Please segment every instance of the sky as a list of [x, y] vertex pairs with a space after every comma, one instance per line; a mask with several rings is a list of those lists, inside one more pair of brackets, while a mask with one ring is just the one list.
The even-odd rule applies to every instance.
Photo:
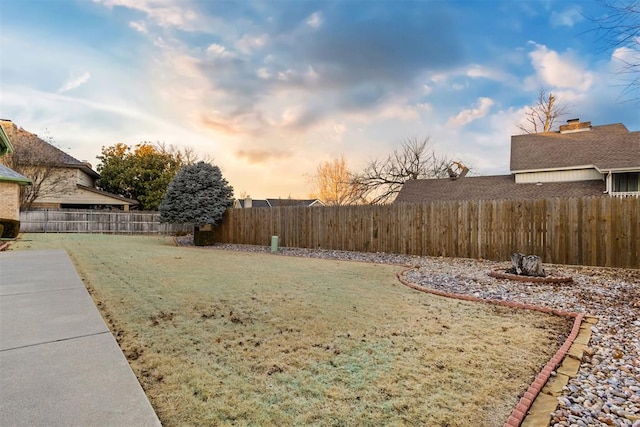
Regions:
[[576, 118], [598, 125], [623, 122], [630, 131], [640, 131], [640, 106], [625, 97], [621, 60], [638, 53], [612, 46], [596, 33], [594, 20], [608, 12], [596, 1], [544, 0], [505, 1], [299, 0], [0, 0], [0, 116], [31, 132], [52, 138], [56, 145], [77, 159], [90, 161], [96, 170], [101, 149], [120, 142], [133, 146], [146, 140], [191, 149], [219, 166], [238, 196], [261, 198], [307, 198], [313, 190], [311, 177], [320, 163], [344, 156], [351, 170], [359, 171], [372, 159], [384, 157], [407, 140], [429, 138], [432, 150], [468, 165], [475, 175], [509, 174], [510, 135], [519, 133], [517, 127], [542, 88], [556, 96], [569, 113], [560, 120]]

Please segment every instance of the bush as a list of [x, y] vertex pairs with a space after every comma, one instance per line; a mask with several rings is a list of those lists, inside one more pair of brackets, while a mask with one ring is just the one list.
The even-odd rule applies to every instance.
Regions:
[[0, 218], [0, 225], [2, 226], [2, 230], [0, 236], [3, 238], [14, 239], [18, 236], [20, 228], [20, 221], [18, 220], [6, 219]]

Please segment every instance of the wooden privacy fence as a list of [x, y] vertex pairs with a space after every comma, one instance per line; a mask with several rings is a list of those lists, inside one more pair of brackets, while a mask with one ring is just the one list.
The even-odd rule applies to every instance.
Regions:
[[171, 234], [179, 232], [192, 232], [192, 225], [160, 223], [158, 212], [128, 212], [85, 210], [35, 210], [33, 211], [21, 211], [20, 216], [20, 232], [35, 233], [101, 233], [124, 234]]
[[268, 245], [272, 235], [278, 235], [281, 246], [449, 257], [482, 258], [493, 260], [508, 260], [512, 252], [538, 255], [548, 263], [640, 268], [640, 198], [591, 197], [586, 198], [532, 200], [455, 201], [424, 204], [399, 204], [378, 206], [298, 207], [228, 209], [222, 222], [215, 230], [217, 241], [224, 243]]

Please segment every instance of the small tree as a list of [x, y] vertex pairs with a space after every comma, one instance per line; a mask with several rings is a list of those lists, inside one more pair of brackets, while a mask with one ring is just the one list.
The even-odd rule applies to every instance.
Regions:
[[373, 204], [384, 204], [392, 201], [407, 180], [434, 178], [442, 178], [448, 176], [447, 167], [452, 161], [447, 157], [437, 154], [435, 150], [429, 146], [431, 138], [427, 137], [421, 141], [415, 138], [407, 140], [384, 159], [374, 159], [367, 164], [362, 172], [354, 175], [352, 179], [352, 184], [356, 194], [363, 200], [369, 200]]
[[318, 165], [316, 170], [316, 174], [311, 177], [314, 186], [317, 191], [317, 195], [311, 196], [320, 198], [326, 205], [336, 206], [354, 204], [359, 201], [353, 183], [353, 175], [348, 166], [344, 156], [330, 161], [326, 161]]
[[552, 93], [547, 94], [544, 88], [541, 88], [535, 105], [528, 107], [525, 114], [526, 118], [526, 124], [519, 124], [518, 127], [524, 134], [533, 134], [541, 132], [550, 132], [558, 119], [567, 114], [567, 107], [558, 103], [556, 96]]
[[[192, 165], [184, 166], [176, 175], [169, 185], [165, 195], [159, 207], [161, 221], [175, 223], [193, 223], [195, 232], [200, 231], [200, 226], [213, 226], [220, 222], [226, 209], [232, 205], [233, 189], [223, 177], [219, 167], [201, 161]], [[198, 240], [194, 234], [194, 239], [198, 245]]]
[[102, 162], [98, 167], [98, 171], [101, 175], [98, 183], [101, 189], [125, 197], [138, 200], [142, 210], [157, 210], [164, 196], [168, 185], [182, 166], [195, 163], [196, 157], [192, 149], [179, 150], [173, 146], [167, 146], [161, 143], [154, 144], [144, 142], [133, 147], [120, 143], [107, 147], [102, 147], [102, 154], [97, 158]]

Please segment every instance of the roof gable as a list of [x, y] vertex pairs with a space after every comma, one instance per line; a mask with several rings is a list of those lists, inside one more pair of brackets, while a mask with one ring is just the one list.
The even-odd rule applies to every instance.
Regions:
[[556, 169], [571, 169], [583, 166], [591, 166], [603, 171], [615, 169], [640, 168], [640, 132], [631, 132], [621, 123], [601, 126], [594, 126], [589, 130], [567, 133], [553, 132], [511, 136], [511, 164], [510, 169], [512, 173], [528, 171]]

